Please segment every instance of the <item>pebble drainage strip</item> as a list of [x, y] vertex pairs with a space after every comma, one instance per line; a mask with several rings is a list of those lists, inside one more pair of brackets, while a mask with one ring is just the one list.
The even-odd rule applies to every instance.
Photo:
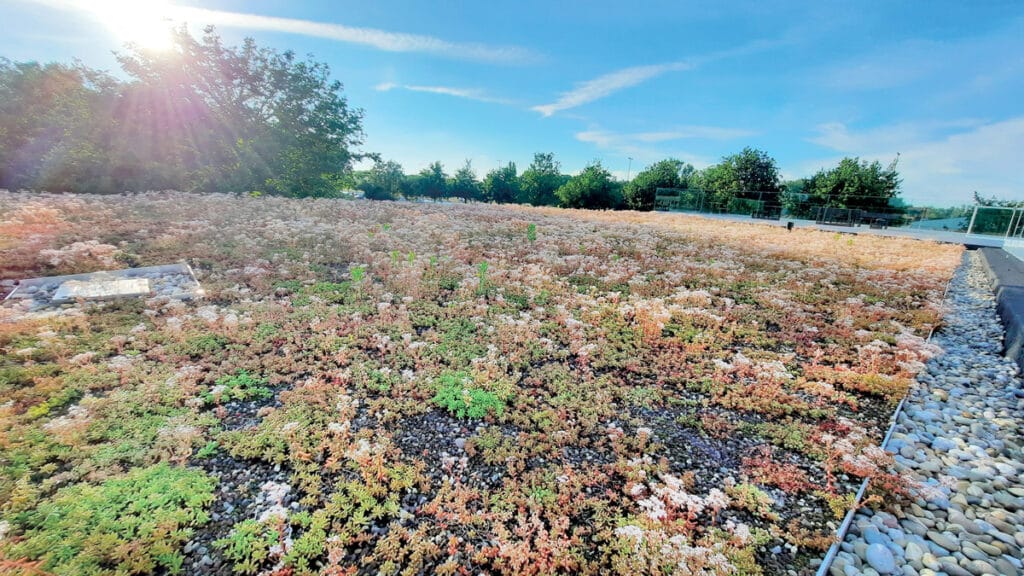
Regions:
[[[853, 507], [848, 511], [839, 528], [834, 542], [830, 547], [817, 570], [815, 576], [827, 576], [859, 508], [869, 483], [869, 479], [865, 479], [856, 494]], [[889, 427], [881, 445], [881, 450], [887, 450], [892, 436], [896, 429], [899, 422], [899, 418], [904, 408], [909, 393], [898, 404], [891, 418]], [[947, 299], [953, 279], [950, 279], [947, 283], [943, 296], [943, 302]], [[927, 341], [931, 342], [935, 332], [934, 327], [928, 336]], [[966, 266], [967, 262], [962, 262], [960, 266]]]
[[938, 338], [946, 352], [932, 359], [896, 416], [900, 426], [891, 429], [883, 446], [896, 453], [897, 465], [937, 491], [888, 512], [865, 510], [849, 515], [841, 527], [839, 545], [829, 550], [817, 573], [838, 576], [893, 574], [908, 576], [1016, 576], [1024, 573], [1021, 550], [1024, 545], [1024, 464], [1021, 454], [1021, 412], [1024, 408], [1024, 391], [1016, 365], [1004, 356], [1003, 341], [1006, 329], [995, 313], [994, 298], [976, 253], [968, 252], [944, 299], [950, 305], [945, 330]]

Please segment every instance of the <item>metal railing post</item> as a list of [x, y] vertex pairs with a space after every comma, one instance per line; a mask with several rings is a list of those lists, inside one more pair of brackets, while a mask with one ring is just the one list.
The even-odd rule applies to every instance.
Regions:
[[976, 218], [978, 212], [979, 206], [975, 206], [972, 215], [966, 234], [970, 236], [973, 232], [973, 229]]

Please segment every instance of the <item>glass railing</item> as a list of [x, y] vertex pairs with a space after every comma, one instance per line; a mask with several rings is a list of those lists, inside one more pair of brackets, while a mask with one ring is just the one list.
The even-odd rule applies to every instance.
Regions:
[[1021, 238], [1024, 233], [1024, 208], [1011, 208], [984, 206], [976, 206], [967, 231], [967, 235], [1009, 238]]

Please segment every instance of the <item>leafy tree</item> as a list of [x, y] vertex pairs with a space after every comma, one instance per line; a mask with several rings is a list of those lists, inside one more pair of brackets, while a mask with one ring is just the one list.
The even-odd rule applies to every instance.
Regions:
[[90, 70], [80, 65], [68, 66], [60, 64], [16, 63], [0, 58], [0, 187], [12, 189], [32, 188], [78, 192], [93, 191], [111, 186], [106, 149], [102, 145], [104, 131], [109, 129], [107, 119], [116, 97], [116, 81], [104, 74]]
[[566, 183], [558, 189], [556, 193], [563, 207], [576, 208], [605, 209], [616, 208], [621, 203], [620, 188], [610, 174], [598, 160], [587, 166], [581, 173], [573, 177]]
[[984, 197], [978, 192], [974, 190], [973, 195], [976, 204], [980, 206], [991, 207], [1018, 208], [1024, 207], [1024, 201], [1008, 200], [1002, 199], [995, 197]]
[[354, 161], [364, 157], [353, 150], [363, 142], [362, 111], [349, 107], [339, 81], [331, 81], [327, 64], [297, 58], [292, 51], [280, 52], [258, 47], [250, 37], [239, 47], [227, 47], [209, 26], [200, 40], [193, 38], [183, 26], [173, 34], [174, 49], [158, 53], [135, 48], [117, 57], [124, 71], [135, 80], [133, 99], [149, 116], [138, 129], [155, 129], [159, 135], [170, 119], [184, 119], [185, 127], [194, 136], [181, 138], [177, 144], [183, 148], [180, 158], [198, 165], [197, 189], [254, 189], [266, 187], [269, 192], [292, 196], [322, 196], [335, 194], [330, 176], [349, 172]]
[[520, 184], [515, 163], [510, 162], [506, 166], [493, 169], [487, 173], [482, 186], [482, 196], [485, 201], [500, 203], [514, 203], [519, 198], [520, 190]]
[[368, 199], [383, 200], [392, 200], [402, 193], [405, 177], [402, 167], [398, 162], [378, 160], [359, 185]]
[[479, 199], [481, 192], [481, 184], [477, 179], [476, 174], [471, 165], [471, 161], [467, 159], [463, 167], [457, 170], [449, 185], [452, 196], [468, 201]]
[[907, 212], [915, 217], [915, 219], [922, 220], [950, 219], [968, 217], [973, 213], [974, 205], [963, 204], [958, 206], [944, 207], [916, 206], [911, 206], [907, 208]]
[[781, 188], [781, 178], [775, 160], [763, 151], [746, 147], [740, 153], [726, 158], [726, 162], [733, 170], [741, 191], [748, 192], [779, 192]]
[[724, 157], [720, 163], [709, 167], [702, 171], [699, 179], [701, 186], [708, 194], [708, 206], [715, 210], [731, 210], [742, 204], [736, 200], [760, 200], [767, 204], [778, 205], [780, 201], [781, 179], [775, 160], [763, 151], [747, 147], [737, 154]]
[[226, 47], [210, 27], [199, 40], [182, 27], [173, 32], [173, 49], [159, 53], [131, 47], [117, 57], [128, 80], [123, 82], [81, 66], [0, 62], [0, 186], [91, 192], [175, 188], [189, 190], [244, 191], [258, 190], [292, 196], [334, 196], [351, 174], [354, 161], [373, 156], [356, 151], [363, 141], [362, 111], [349, 107], [339, 82], [331, 80], [327, 65], [257, 46], [250, 38], [238, 47]]
[[797, 218], [814, 218], [817, 212], [817, 208], [824, 205], [823, 199], [815, 196], [812, 192], [816, 185], [819, 176], [816, 174], [810, 177], [787, 181], [782, 184], [783, 189], [781, 197], [783, 206], [789, 216]]
[[560, 164], [554, 159], [554, 153], [535, 153], [533, 161], [520, 177], [520, 193], [519, 202], [536, 206], [546, 205], [553, 206], [558, 204], [559, 200], [556, 194], [557, 189], [568, 181], [568, 177], [560, 173]]
[[417, 181], [418, 195], [427, 197], [436, 201], [448, 196], [448, 178], [444, 171], [440, 160], [432, 163], [421, 171]]
[[820, 170], [809, 180], [807, 189], [813, 194], [817, 203], [832, 207], [877, 211], [890, 210], [893, 202], [898, 197], [901, 181], [894, 167], [885, 168], [877, 161], [871, 162], [863, 161], [858, 158], [843, 158], [836, 167], [829, 170]]
[[418, 173], [413, 175], [405, 175], [400, 184], [399, 193], [401, 197], [409, 199], [417, 196], [419, 188], [418, 181], [419, 177]]
[[634, 210], [649, 211], [654, 209], [656, 192], [657, 188], [676, 188], [683, 189], [688, 188], [696, 172], [693, 166], [676, 159], [665, 159], [650, 166], [638, 173], [633, 180], [625, 184], [623, 191], [626, 206]]

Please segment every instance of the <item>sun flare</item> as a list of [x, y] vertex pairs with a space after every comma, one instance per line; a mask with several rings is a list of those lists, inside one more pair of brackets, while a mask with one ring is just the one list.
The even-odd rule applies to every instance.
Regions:
[[171, 6], [168, 2], [161, 0], [102, 0], [82, 4], [122, 42], [135, 44], [147, 50], [161, 51], [171, 47], [171, 22], [169, 17]]

